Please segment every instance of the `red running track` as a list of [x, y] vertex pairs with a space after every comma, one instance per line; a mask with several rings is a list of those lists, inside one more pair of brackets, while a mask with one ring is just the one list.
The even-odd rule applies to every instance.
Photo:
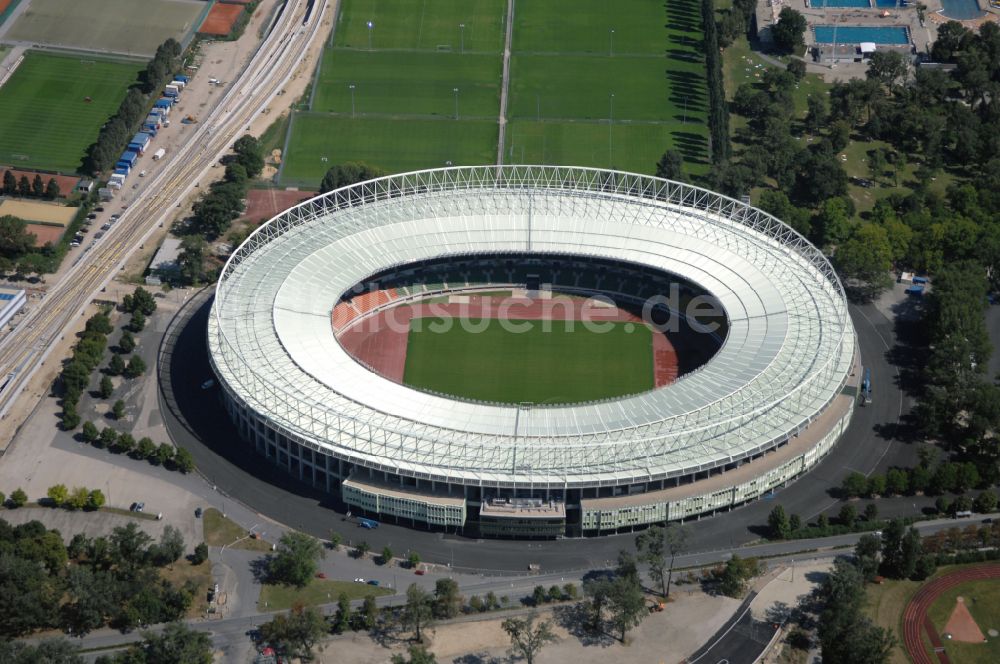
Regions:
[[[448, 303], [404, 305], [382, 310], [351, 322], [336, 335], [345, 350], [377, 373], [396, 382], [403, 382], [410, 320], [418, 317], [435, 318], [457, 317], [466, 318], [503, 318], [515, 320], [580, 320], [643, 323], [639, 317], [616, 307], [585, 306], [585, 302], [577, 299], [534, 300], [505, 298], [495, 301], [488, 297], [473, 296], [468, 303]], [[654, 387], [668, 385], [677, 379], [679, 371], [677, 353], [667, 336], [661, 332], [652, 330]]]
[[927, 651], [922, 640], [922, 631], [925, 629], [940, 664], [950, 664], [950, 659], [944, 649], [943, 643], [927, 614], [929, 608], [941, 593], [957, 585], [970, 581], [990, 579], [1000, 579], [1000, 563], [987, 563], [949, 573], [926, 584], [918, 590], [904, 609], [903, 620], [903, 645], [914, 664], [935, 664], [934, 660]]

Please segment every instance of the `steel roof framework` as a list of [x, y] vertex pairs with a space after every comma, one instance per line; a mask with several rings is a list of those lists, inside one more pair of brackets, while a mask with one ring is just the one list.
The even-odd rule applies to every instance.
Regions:
[[[220, 277], [210, 325], [211, 361], [230, 395], [298, 441], [364, 465], [418, 477], [473, 484], [580, 486], [657, 479], [727, 464], [773, 447], [808, 424], [843, 387], [854, 351], [854, 338], [841, 285], [827, 259], [801, 236], [766, 213], [704, 189], [641, 175], [570, 167], [493, 166], [422, 171], [373, 180], [316, 197], [281, 214], [257, 230], [234, 253]], [[328, 315], [341, 294], [360, 280], [383, 269], [434, 256], [487, 250], [540, 251], [619, 258], [670, 270], [700, 284], [722, 300], [735, 324], [721, 353], [705, 367], [668, 388], [621, 400], [520, 412], [508, 406], [464, 404], [397, 386], [339, 357]], [[717, 276], [729, 264], [741, 265], [744, 272]], [[525, 423], [515, 433], [510, 419]]]

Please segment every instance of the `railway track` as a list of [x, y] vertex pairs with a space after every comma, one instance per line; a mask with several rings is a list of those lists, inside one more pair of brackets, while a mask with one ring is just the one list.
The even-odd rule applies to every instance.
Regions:
[[83, 314], [85, 308], [123, 266], [129, 255], [165, 222], [197, 183], [284, 86], [318, 34], [328, 0], [288, 0], [280, 17], [252, 57], [244, 72], [184, 146], [127, 208], [113, 228], [51, 288], [20, 324], [0, 344], [0, 442], [9, 442], [13, 435], [13, 424], [5, 420], [18, 396], [70, 327], [74, 318]]

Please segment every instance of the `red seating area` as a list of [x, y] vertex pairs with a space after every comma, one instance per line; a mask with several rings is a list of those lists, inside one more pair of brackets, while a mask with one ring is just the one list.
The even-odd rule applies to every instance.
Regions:
[[341, 302], [334, 307], [332, 314], [332, 325], [334, 329], [338, 331], [342, 329], [353, 320], [360, 315], [350, 302]]

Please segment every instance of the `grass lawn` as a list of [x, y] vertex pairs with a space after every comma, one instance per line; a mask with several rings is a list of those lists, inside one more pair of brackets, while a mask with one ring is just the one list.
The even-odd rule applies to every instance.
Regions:
[[[705, 126], [693, 123], [653, 124], [616, 124], [611, 127], [610, 136], [608, 122], [600, 123], [515, 120], [508, 125], [506, 136], [505, 163], [574, 165], [606, 168], [610, 166], [620, 170], [650, 174], [668, 145], [674, 145], [691, 155], [707, 152], [707, 132]], [[689, 163], [684, 166], [689, 172], [698, 174], [708, 171], [707, 163]]]
[[281, 184], [317, 187], [328, 168], [334, 164], [350, 160], [361, 160], [394, 172], [446, 166], [449, 160], [454, 165], [476, 165], [494, 163], [498, 128], [495, 120], [472, 120], [360, 118], [305, 113], [294, 116], [289, 148], [281, 175]]
[[343, 0], [334, 36], [336, 47], [367, 49], [369, 44], [368, 21], [372, 22], [371, 35], [372, 48], [443, 50], [461, 51], [463, 40], [465, 51], [501, 52], [503, 48], [505, 7], [505, 0], [392, 0]]
[[945, 626], [956, 605], [956, 598], [961, 596], [980, 629], [987, 638], [987, 643], [966, 643], [955, 641], [945, 641], [949, 658], [956, 664], [990, 664], [1000, 661], [1000, 637], [990, 639], [987, 634], [988, 629], [1000, 629], [1000, 580], [984, 580], [961, 584], [942, 593], [930, 607], [928, 614], [939, 633], [943, 635]]
[[[678, 106], [672, 102], [664, 73], [665, 60], [661, 58], [637, 57], [547, 56], [519, 55], [513, 57], [511, 65], [510, 115], [515, 118], [563, 118], [608, 119], [611, 113], [619, 120], [682, 120], [683, 116], [683, 98]], [[703, 106], [691, 99], [687, 111], [687, 120], [705, 123]], [[684, 70], [700, 77], [699, 64], [683, 63]]]
[[561, 322], [551, 322], [549, 331], [541, 321], [509, 321], [518, 325], [530, 326], [524, 333], [508, 330], [497, 320], [468, 319], [470, 330], [455, 320], [447, 331], [434, 330], [434, 318], [412, 320], [403, 382], [416, 387], [479, 400], [499, 402], [568, 403], [607, 398], [644, 391], [653, 388], [652, 332], [646, 326], [627, 323], [610, 324], [603, 333], [586, 329], [577, 321], [574, 329]]
[[329, 603], [337, 601], [341, 593], [346, 594], [349, 600], [362, 599], [370, 594], [375, 596], [391, 594], [392, 590], [355, 582], [313, 578], [308, 585], [301, 589], [290, 586], [263, 584], [257, 608], [268, 611], [280, 611], [290, 609], [296, 602], [306, 606], [310, 606]]
[[188, 618], [195, 618], [204, 614], [207, 609], [207, 593], [212, 583], [211, 567], [212, 565], [209, 561], [205, 561], [198, 565], [193, 565], [183, 558], [165, 567], [160, 570], [160, 576], [171, 583], [176, 587], [181, 587], [191, 579], [197, 584], [197, 590], [187, 615]]
[[458, 105], [460, 116], [485, 117], [495, 120], [498, 115], [502, 64], [501, 55], [385, 51], [375, 52], [327, 49], [324, 54], [312, 107], [313, 111], [352, 114], [350, 85], [355, 85], [354, 98], [356, 114], [368, 113], [455, 116], [455, 88], [459, 88]]
[[890, 630], [896, 637], [897, 645], [893, 649], [889, 659], [890, 664], [908, 664], [909, 660], [901, 644], [901, 634], [900, 623], [904, 608], [917, 590], [924, 582], [904, 580], [898, 581], [887, 580], [882, 584], [870, 584], [866, 587], [867, 593], [867, 604], [865, 610], [876, 625]]
[[204, 540], [208, 545], [217, 547], [226, 546], [254, 551], [271, 551], [271, 545], [260, 539], [249, 539], [247, 531], [238, 524], [224, 516], [217, 509], [209, 508], [204, 511], [202, 518], [203, 522], [203, 534]]
[[181, 41], [193, 28], [207, 8], [206, 3], [169, 0], [64, 0], [32, 0], [29, 9], [22, 12], [6, 35], [6, 40], [48, 44], [88, 50], [107, 50], [134, 55], [152, 55], [160, 44], [171, 37]]
[[617, 0], [611, 3], [604, 0], [533, 0], [515, 5], [513, 49], [517, 51], [542, 52], [617, 54], [631, 53], [663, 54], [665, 48], [663, 3], [646, 0]]
[[20, 168], [36, 168], [72, 173], [80, 166], [85, 150], [96, 138], [101, 127], [115, 111], [140, 68], [140, 64], [91, 58], [87, 59], [29, 51], [12, 77], [0, 90], [0, 162]]

